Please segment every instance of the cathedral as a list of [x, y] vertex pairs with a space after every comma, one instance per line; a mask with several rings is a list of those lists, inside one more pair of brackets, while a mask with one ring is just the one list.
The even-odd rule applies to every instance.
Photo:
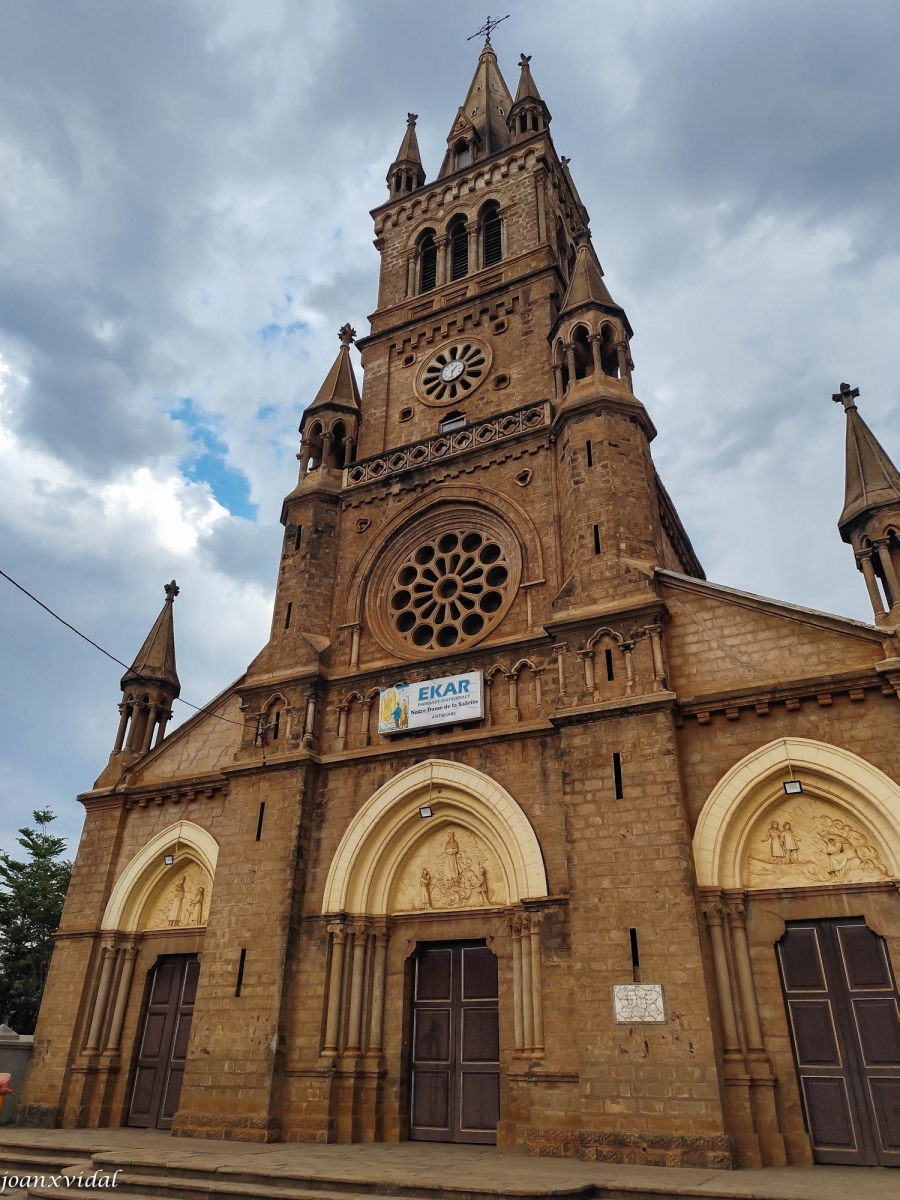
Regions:
[[870, 624], [709, 583], [650, 455], [656, 428], [633, 386], [632, 325], [608, 289], [574, 180], [550, 135], [551, 114], [523, 54], [513, 94], [487, 40], [434, 180], [426, 179], [411, 113], [382, 203], [372, 214], [381, 267], [377, 304], [364, 337], [345, 324], [335, 362], [301, 416], [298, 481], [288, 480], [270, 640], [237, 681], [173, 732], [165, 733], [179, 689], [173, 624], [176, 584], [122, 684], [120, 719], [108, 765], [81, 799], [87, 816], [48, 979], [18, 1122], [51, 1128], [151, 1127], [185, 1138], [302, 1142], [423, 1141], [491, 1144], [536, 1155], [705, 1168], [819, 1163], [900, 1165], [900, 583], [900, 475], [858, 412], [858, 390], [842, 383], [832, 413], [846, 424], [845, 504], [837, 525], [875, 610]]

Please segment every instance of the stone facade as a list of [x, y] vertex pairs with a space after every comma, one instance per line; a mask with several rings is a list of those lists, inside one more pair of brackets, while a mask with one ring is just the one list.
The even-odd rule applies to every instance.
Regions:
[[[360, 343], [365, 386], [357, 390], [347, 325], [336, 363], [303, 419], [300, 480], [283, 504], [284, 539], [269, 643], [230, 690], [165, 738], [167, 707], [176, 694], [171, 585], [161, 617], [126, 680], [119, 736], [108, 767], [82, 799], [88, 814], [42, 1008], [20, 1121], [74, 1127], [128, 1122], [142, 1066], [152, 970], [163, 956], [199, 955], [201, 966], [174, 1135], [263, 1141], [401, 1140], [410, 1134], [411, 970], [423, 943], [483, 942], [496, 954], [499, 980], [499, 1145], [551, 1156], [708, 1167], [812, 1162], [774, 948], [791, 921], [862, 915], [900, 959], [900, 838], [897, 603], [889, 568], [898, 555], [895, 526], [852, 537], [867, 583], [886, 592], [873, 626], [708, 584], [649, 455], [654, 426], [632, 387], [631, 326], [608, 292], [588, 232], [587, 213], [547, 131], [550, 117], [525, 60], [515, 101], [487, 44], [436, 181], [425, 184], [412, 118], [389, 180], [390, 200], [373, 213], [381, 266], [378, 307]], [[378, 734], [381, 689], [464, 672], [483, 673], [484, 718], [391, 737]], [[614, 986], [657, 985], [646, 1021], [615, 1019]], [[878, 512], [900, 513], [887, 480], [876, 498]], [[797, 778], [804, 794], [786, 797], [781, 782]], [[874, 521], [857, 502], [852, 520]]]

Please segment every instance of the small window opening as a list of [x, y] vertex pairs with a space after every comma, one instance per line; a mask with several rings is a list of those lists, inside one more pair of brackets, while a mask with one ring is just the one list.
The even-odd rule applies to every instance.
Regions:
[[593, 466], [593, 457], [592, 444], [591, 440], [586, 440], [586, 459], [588, 468]]
[[436, 285], [437, 261], [437, 246], [433, 234], [428, 234], [423, 239], [420, 245], [420, 294], [434, 289]]
[[295, 534], [294, 549], [295, 551], [299, 549], [301, 545], [302, 537], [302, 531], [303, 533], [302, 525], [297, 525]]
[[288, 602], [286, 609], [284, 627], [286, 630], [290, 627], [292, 612], [292, 602]]
[[613, 752], [612, 759], [614, 780], [615, 792], [615, 797], [618, 801], [624, 798], [621, 758], [620, 752]]
[[593, 353], [588, 338], [587, 330], [583, 326], [579, 326], [575, 331], [573, 338], [575, 365], [575, 379], [582, 379], [594, 373]]
[[600, 555], [602, 551], [600, 528], [599, 524], [593, 524], [593, 533], [594, 551], [595, 555]]
[[414, 413], [412, 407], [405, 407], [399, 411], [399, 420], [402, 422], [406, 422], [412, 419]]
[[272, 740], [278, 740], [280, 729], [280, 711], [277, 711], [274, 715], [274, 720], [272, 723]]
[[334, 469], [343, 470], [346, 464], [347, 450], [347, 432], [343, 423], [338, 421], [333, 428], [331, 437], [330, 466]]
[[497, 208], [491, 208], [485, 216], [483, 223], [483, 266], [488, 267], [502, 261], [502, 222]]
[[539, 121], [537, 112], [532, 112], [530, 117], [531, 123], [531, 127], [532, 131], [539, 131]]
[[245, 969], [247, 949], [241, 947], [235, 989], [235, 997], [240, 997], [241, 995]]
[[464, 221], [459, 221], [450, 232], [451, 280], [456, 280], [466, 276], [469, 268], [468, 261], [468, 234]]
[[636, 984], [641, 982], [641, 975], [637, 929], [632, 927], [629, 931], [633, 976], [633, 980]]
[[259, 806], [258, 823], [257, 825], [255, 841], [260, 843], [262, 834], [265, 810], [265, 802], [261, 802]]
[[614, 681], [614, 671], [613, 654], [611, 649], [607, 648], [605, 652], [606, 669], [608, 681]]
[[439, 432], [445, 433], [454, 431], [464, 427], [467, 421], [466, 414], [462, 412], [456, 411], [448, 414], [439, 422]]
[[469, 143], [466, 141], [461, 141], [456, 144], [455, 150], [456, 164], [456, 169], [458, 170], [469, 166], [471, 161], [471, 152]]
[[614, 328], [608, 324], [603, 327], [601, 332], [602, 338], [600, 352], [602, 370], [605, 375], [615, 378], [619, 378], [619, 367], [618, 352], [615, 347], [616, 335]]

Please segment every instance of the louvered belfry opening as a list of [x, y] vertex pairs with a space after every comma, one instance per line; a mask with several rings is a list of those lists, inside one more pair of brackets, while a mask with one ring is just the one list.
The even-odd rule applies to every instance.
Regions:
[[497, 207], [491, 207], [484, 216], [482, 229], [483, 241], [483, 267], [489, 267], [501, 261], [502, 257], [502, 221]]

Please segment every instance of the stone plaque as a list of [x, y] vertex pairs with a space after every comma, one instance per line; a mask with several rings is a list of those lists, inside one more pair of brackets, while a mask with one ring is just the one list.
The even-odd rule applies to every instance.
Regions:
[[613, 992], [615, 1019], [616, 1023], [665, 1023], [667, 1019], [662, 984], [640, 983], [614, 985]]

